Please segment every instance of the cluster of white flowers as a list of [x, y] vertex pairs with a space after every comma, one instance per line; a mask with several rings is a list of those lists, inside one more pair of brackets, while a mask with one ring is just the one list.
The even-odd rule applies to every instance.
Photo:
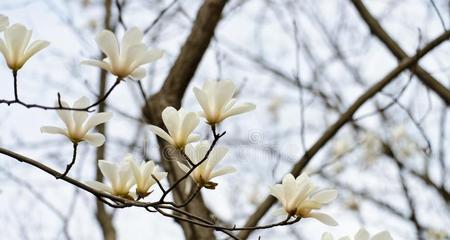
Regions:
[[[204, 118], [207, 124], [211, 125], [214, 133], [215, 141], [221, 136], [215, 133], [216, 126], [229, 117], [248, 112], [255, 109], [255, 105], [250, 103], [237, 104], [235, 99], [236, 87], [232, 81], [226, 80], [218, 81], [210, 80], [205, 82], [201, 88], [194, 87], [193, 91], [202, 111], [198, 113], [194, 112], [189, 112], [182, 108], [178, 110], [169, 106], [162, 113], [162, 119], [167, 131], [157, 126], [150, 125], [151, 131], [183, 153], [186, 158], [178, 163], [179, 168], [186, 173], [185, 178], [189, 175], [198, 186], [210, 189], [216, 189], [217, 183], [211, 181], [216, 177], [235, 172], [235, 168], [228, 166], [217, 168], [218, 163], [223, 160], [228, 151], [227, 147], [217, 146], [207, 141], [201, 141], [200, 135], [192, 133], [200, 124], [200, 118]], [[123, 80], [128, 77], [135, 79], [141, 79], [145, 77], [146, 73], [142, 65], [152, 62], [162, 57], [162, 50], [150, 50], [143, 42], [143, 34], [138, 28], [131, 28], [125, 32], [120, 45], [115, 35], [110, 31], [105, 30], [98, 34], [96, 38], [97, 45], [106, 56], [103, 60], [86, 60], [81, 63], [99, 67], [116, 76], [118, 80]], [[132, 200], [140, 200], [152, 193], [152, 186], [167, 177], [168, 173], [160, 170], [152, 160], [138, 165], [132, 155], [127, 155], [120, 163], [114, 163], [100, 159], [98, 165], [108, 184], [96, 181], [85, 182], [87, 185], [96, 190]], [[282, 206], [278, 213], [295, 218], [314, 218], [325, 224], [333, 226], [337, 225], [336, 221], [328, 215], [319, 211], [323, 205], [330, 203], [337, 197], [337, 191], [332, 189], [318, 191], [307, 174], [303, 173], [296, 178], [291, 173], [284, 177], [281, 184], [276, 184], [270, 188], [270, 193], [279, 200]], [[99, 133], [91, 133], [93, 128], [108, 121], [112, 118], [112, 114], [106, 112], [93, 114], [90, 118], [88, 111], [81, 111], [90, 107], [88, 97], [81, 97], [71, 106], [64, 101], [58, 100], [56, 106], [63, 109], [56, 111], [66, 128], [47, 126], [41, 128], [41, 133], [60, 134], [68, 138], [75, 146], [81, 142], [85, 141], [97, 147], [105, 143], [105, 136]], [[30, 44], [31, 31], [19, 23], [9, 26], [9, 21], [7, 17], [0, 15], [0, 32], [4, 31], [4, 40], [0, 38], [0, 50], [4, 57], [9, 68], [16, 73], [35, 54], [49, 45], [47, 41], [38, 40]], [[339, 142], [334, 149], [334, 153], [339, 156], [349, 149], [348, 142]], [[371, 134], [364, 139], [368, 149], [379, 148], [379, 144]], [[373, 240], [391, 240], [389, 233], [383, 231], [369, 239]], [[355, 240], [368, 240], [370, 236], [364, 228], [355, 235]], [[332, 236], [326, 232], [321, 240], [333, 240]]]
[[[356, 240], [393, 240], [393, 239], [389, 233], [390, 232], [384, 231], [378, 233], [371, 237], [369, 233], [365, 228], [361, 228], [355, 235], [353, 239]], [[323, 234], [321, 239], [324, 240], [334, 240], [333, 236], [329, 233], [327, 232]], [[340, 240], [351, 240], [352, 238], [348, 236], [347, 236], [337, 239]]]
[[[132, 200], [136, 200], [144, 198], [151, 193], [150, 189], [157, 181], [161, 181], [167, 176], [167, 172], [160, 171], [158, 166], [152, 161], [145, 162], [140, 165], [138, 165], [132, 155], [129, 154], [124, 158], [122, 162], [117, 163], [113, 163], [103, 160], [99, 160], [99, 167], [103, 175], [111, 183], [107, 185], [101, 182], [91, 181], [86, 182], [87, 185], [97, 190]], [[135, 190], [133, 193], [131, 190], [135, 185]]]
[[277, 210], [277, 213], [284, 214], [295, 217], [306, 218], [314, 218], [327, 225], [336, 226], [337, 222], [333, 218], [326, 214], [315, 211], [321, 208], [323, 204], [331, 203], [337, 196], [337, 190], [324, 190], [316, 192], [316, 188], [306, 173], [303, 173], [295, 179], [293, 175], [289, 174], [284, 177], [281, 184], [277, 184], [271, 187], [270, 193], [280, 201], [283, 206], [282, 209]]
[[[143, 33], [137, 28], [133, 27], [126, 31], [124, 35], [120, 47], [116, 36], [111, 31], [105, 30], [98, 34], [96, 38], [97, 45], [107, 57], [101, 61], [97, 60], [87, 60], [80, 62], [83, 64], [97, 66], [111, 73], [121, 79], [129, 77], [136, 79], [140, 79], [144, 78], [146, 74], [145, 69], [140, 66], [156, 61], [163, 56], [163, 51], [158, 49], [154, 50], [150, 49], [142, 42], [143, 38]], [[21, 69], [28, 60], [35, 54], [48, 46], [49, 42], [41, 40], [34, 41], [30, 44], [32, 32], [21, 24], [14, 24], [10, 27], [8, 17], [0, 14], [0, 32], [4, 32], [4, 40], [0, 38], [0, 50], [9, 68], [14, 71]]]

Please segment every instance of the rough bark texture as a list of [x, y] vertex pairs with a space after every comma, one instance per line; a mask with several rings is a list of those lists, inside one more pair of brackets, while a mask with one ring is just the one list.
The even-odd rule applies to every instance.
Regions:
[[[196, 18], [190, 33], [179, 55], [163, 85], [160, 91], [148, 99], [149, 105], [143, 108], [143, 112], [146, 118], [151, 124], [164, 127], [161, 116], [162, 110], [168, 106], [179, 108], [186, 89], [195, 73], [207, 48], [214, 35], [214, 32], [222, 14], [223, 9], [227, 1], [225, 0], [205, 0], [198, 11]], [[166, 171], [170, 172], [169, 177], [170, 185], [183, 174], [179, 169], [175, 161], [174, 150], [163, 141], [159, 141], [162, 163]], [[208, 229], [186, 223], [180, 223], [185, 235], [186, 239], [199, 240], [208, 240], [215, 239], [212, 229]], [[211, 219], [211, 213], [204, 203], [202, 196], [198, 195], [185, 209], [194, 214], [202, 217]], [[184, 193], [184, 185], [181, 185], [173, 194], [175, 201], [178, 202], [186, 197]]]
[[[113, 224], [113, 215], [107, 212], [104, 204], [100, 201], [96, 199], [96, 218], [101, 228], [103, 235], [104, 240], [116, 240], [117, 237], [115, 228]], [[111, 29], [110, 23], [111, 15], [111, 0], [105, 0], [104, 3], [105, 16], [104, 17], [104, 29]], [[99, 98], [105, 94], [107, 82], [107, 72], [101, 69], [99, 79]], [[98, 148], [96, 152], [96, 160], [105, 159], [106, 141], [105, 144]], [[103, 176], [101, 173], [96, 162], [96, 181], [103, 182]], [[97, 131], [105, 135], [106, 123], [97, 126]], [[107, 109], [105, 103], [100, 103], [98, 110], [99, 112], [103, 112]]]

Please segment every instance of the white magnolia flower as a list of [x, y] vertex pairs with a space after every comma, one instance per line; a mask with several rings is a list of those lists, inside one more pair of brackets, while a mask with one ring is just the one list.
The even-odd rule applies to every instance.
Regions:
[[168, 107], [163, 110], [162, 115], [162, 119], [168, 131], [168, 133], [162, 129], [154, 125], [150, 125], [150, 130], [157, 135], [171, 144], [180, 149], [184, 148], [186, 144], [200, 140], [200, 136], [196, 134], [192, 134], [192, 131], [197, 127], [199, 123], [199, 119], [196, 113], [192, 112], [188, 112], [181, 108], [177, 111], [174, 107]]
[[212, 80], [204, 82], [202, 89], [194, 87], [194, 93], [197, 99], [203, 110], [201, 116], [205, 118], [209, 124], [216, 124], [222, 122], [226, 118], [235, 115], [247, 112], [255, 109], [255, 105], [250, 103], [236, 104], [236, 99], [233, 98], [234, 93], [235, 95], [236, 88], [233, 82], [227, 80], [219, 81]]
[[114, 33], [108, 30], [104, 30], [96, 36], [96, 41], [98, 46], [107, 57], [103, 61], [95, 60], [87, 60], [80, 62], [83, 64], [97, 66], [111, 73], [121, 79], [123, 79], [129, 76], [135, 79], [141, 79], [145, 77], [146, 73], [145, 68], [141, 67], [143, 65], [157, 60], [162, 57], [164, 51], [155, 49], [148, 49], [146, 45], [143, 42], [143, 33], [138, 28], [134, 27], [126, 31], [124, 35], [120, 46]]
[[29, 45], [32, 32], [31, 30], [26, 29], [26, 27], [20, 24], [15, 24], [5, 30], [4, 34], [5, 42], [0, 38], [0, 51], [3, 55], [6, 61], [9, 68], [15, 71], [19, 70], [32, 56], [49, 45], [49, 42], [40, 40], [35, 41]]
[[7, 28], [9, 25], [9, 20], [7, 16], [1, 15], [0, 16], [0, 32], [2, 32], [7, 29]]
[[270, 188], [270, 193], [278, 199], [284, 207], [276, 212], [283, 214], [305, 218], [314, 218], [325, 224], [336, 227], [337, 223], [333, 218], [326, 214], [315, 211], [321, 208], [323, 204], [326, 204], [334, 200], [337, 196], [337, 190], [322, 190], [312, 194], [316, 189], [307, 174], [305, 172], [296, 178], [291, 174], [286, 175], [283, 179], [282, 184], [276, 184]]
[[130, 165], [130, 168], [134, 176], [135, 181], [136, 185], [136, 193], [140, 198], [144, 198], [150, 194], [149, 190], [157, 181], [152, 177], [154, 176], [159, 182], [167, 176], [167, 172], [160, 171], [158, 166], [155, 166], [155, 163], [152, 161], [145, 162], [138, 166], [131, 154], [126, 157]]
[[129, 166], [129, 162], [125, 159], [121, 162], [117, 163], [113, 163], [103, 160], [99, 160], [98, 165], [103, 175], [110, 182], [110, 186], [101, 182], [95, 181], [87, 181], [85, 184], [99, 191], [107, 192], [107, 193], [129, 199], [135, 199], [130, 192], [131, 187], [133, 186], [135, 182]]
[[[103, 145], [105, 138], [103, 134], [97, 133], [89, 133], [89, 131], [98, 125], [102, 124], [106, 122], [111, 119], [113, 113], [106, 112], [100, 113], [96, 113], [88, 119], [88, 113], [85, 111], [57, 110], [58, 115], [64, 123], [66, 127], [66, 129], [51, 126], [47, 126], [41, 127], [41, 132], [51, 134], [60, 134], [64, 135], [70, 139], [73, 143], [77, 143], [85, 141], [97, 147]], [[82, 97], [73, 104], [73, 108], [84, 108], [89, 106], [89, 101], [87, 97]], [[67, 108], [71, 107], [65, 102], [61, 101], [62, 106]]]
[[[200, 186], [210, 189], [214, 189], [218, 185], [210, 180], [216, 177], [235, 172], [237, 170], [234, 168], [229, 166], [220, 168], [218, 169], [214, 169], [219, 162], [223, 159], [228, 151], [228, 148], [219, 146], [212, 149], [207, 159], [200, 164], [190, 175], [194, 181], [196, 183]], [[192, 144], [187, 145], [185, 149], [186, 154], [192, 162], [193, 164], [197, 164], [203, 160], [206, 154], [210, 147], [209, 141], [203, 141], [199, 143], [194, 147]], [[186, 173], [190, 170], [192, 166], [188, 166], [178, 162], [179, 167]]]
[[[371, 237], [367, 230], [365, 228], [361, 228], [356, 234], [354, 237], [354, 240], [393, 240], [389, 232], [385, 231], [379, 233]], [[334, 240], [333, 236], [330, 233], [326, 232], [322, 235], [322, 240]], [[337, 240], [351, 240], [351, 237], [347, 236], [346, 237], [342, 237]]]

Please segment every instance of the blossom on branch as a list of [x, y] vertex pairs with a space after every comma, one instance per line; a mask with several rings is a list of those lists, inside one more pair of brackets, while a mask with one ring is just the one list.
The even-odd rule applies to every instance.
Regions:
[[[227, 174], [235, 172], [236, 170], [235, 168], [229, 166], [220, 168], [215, 170], [216, 165], [224, 158], [228, 151], [228, 148], [219, 146], [212, 149], [207, 159], [194, 169], [190, 175], [196, 184], [202, 187], [210, 189], [215, 189], [217, 183], [211, 181], [213, 178]], [[205, 157], [207, 153], [211, 146], [208, 141], [203, 141], [199, 143], [194, 147], [193, 144], [186, 145], [185, 152], [190, 161], [194, 164], [199, 164]], [[183, 164], [178, 162], [179, 167], [186, 173], [190, 171], [193, 166]]]
[[316, 189], [307, 174], [305, 172], [296, 178], [291, 174], [286, 175], [283, 179], [281, 184], [277, 184], [270, 187], [270, 193], [280, 201], [284, 208], [277, 210], [280, 214], [304, 218], [314, 218], [325, 224], [336, 227], [337, 223], [333, 218], [326, 214], [315, 211], [321, 208], [323, 204], [326, 204], [334, 200], [337, 196], [337, 190], [322, 190], [312, 194]]
[[[57, 110], [57, 113], [62, 121], [65, 123], [66, 129], [51, 126], [47, 126], [41, 127], [41, 132], [51, 134], [61, 134], [67, 137], [75, 144], [80, 142], [85, 141], [91, 144], [96, 147], [102, 146], [105, 141], [105, 136], [99, 133], [89, 133], [89, 131], [98, 125], [102, 124], [106, 122], [111, 119], [113, 113], [106, 112], [100, 113], [96, 113], [88, 119], [88, 112], [84, 111], [66, 110]], [[85, 108], [89, 106], [89, 101], [87, 97], [82, 97], [73, 104], [73, 108], [80, 109]], [[65, 102], [61, 100], [61, 105], [66, 108], [71, 107]], [[59, 103], [56, 104], [59, 106]]]
[[106, 58], [101, 61], [97, 60], [85, 60], [80, 63], [99, 67], [111, 73], [121, 79], [128, 77], [135, 79], [141, 79], [145, 77], [146, 73], [145, 68], [141, 67], [143, 65], [157, 60], [162, 57], [164, 51], [156, 49], [148, 49], [146, 45], [143, 42], [143, 33], [138, 28], [134, 27], [126, 31], [119, 46], [118, 40], [114, 34], [114, 33], [108, 30], [104, 30], [96, 36], [96, 41], [97, 45], [106, 56]]
[[[30, 44], [31, 35], [33, 31], [26, 29], [26, 27], [20, 24], [15, 24], [6, 29], [4, 33], [4, 39], [6, 40], [0, 39], [0, 51], [3, 55], [8, 66], [8, 67], [14, 71], [17, 71], [22, 68], [25, 63], [35, 54], [49, 45], [49, 42], [41, 40], [37, 40]], [[2, 26], [0, 22], [0, 29]]]
[[130, 154], [127, 158], [131, 170], [135, 180], [136, 186], [136, 193], [139, 198], [144, 198], [150, 194], [149, 190], [156, 182], [155, 177], [159, 182], [167, 176], [167, 172], [163, 172], [159, 170], [159, 167], [155, 165], [153, 161], [144, 162], [139, 166]]
[[181, 108], [177, 111], [174, 107], [168, 107], [163, 110], [162, 115], [162, 119], [168, 131], [168, 133], [159, 127], [150, 124], [150, 130], [161, 138], [165, 140], [176, 147], [180, 149], [184, 148], [186, 144], [200, 140], [200, 136], [196, 134], [192, 134], [192, 131], [197, 127], [199, 123], [199, 119], [196, 113], [192, 112], [188, 112]]
[[232, 97], [235, 95], [236, 87], [232, 81], [225, 80], [221, 81], [209, 80], [204, 83], [202, 89], [194, 87], [194, 93], [197, 99], [203, 110], [203, 112], [201, 112], [201, 116], [205, 118], [209, 124], [213, 125], [221, 122], [225, 119], [232, 116], [250, 111], [255, 109], [255, 105], [250, 103], [236, 104], [236, 99]]
[[1, 15], [0, 16], [0, 32], [2, 32], [7, 29], [7, 28], [9, 25], [9, 20], [7, 16]]
[[133, 186], [135, 182], [129, 166], [129, 162], [126, 157], [122, 162], [117, 163], [113, 163], [103, 160], [99, 160], [98, 165], [104, 177], [110, 181], [110, 185], [101, 182], [95, 181], [87, 181], [86, 185], [99, 191], [105, 192], [113, 195], [133, 200], [136, 198], [130, 192], [131, 187]]
[[[354, 237], [354, 240], [391, 240], [393, 239], [388, 231], [383, 231], [371, 237], [367, 230], [365, 228], [361, 228], [356, 234]], [[326, 232], [322, 235], [322, 236], [321, 240], [334, 240], [333, 236], [330, 233]], [[340, 240], [351, 240], [351, 237], [347, 236], [346, 237], [342, 237], [338, 239]]]

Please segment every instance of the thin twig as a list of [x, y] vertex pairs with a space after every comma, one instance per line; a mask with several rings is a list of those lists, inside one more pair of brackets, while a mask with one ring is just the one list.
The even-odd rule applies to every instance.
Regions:
[[59, 179], [67, 175], [70, 170], [73, 166], [76, 160], [77, 152], [78, 143], [73, 143], [73, 154], [71, 162], [67, 165], [65, 170], [60, 176], [56, 176], [56, 179]]
[[59, 93], [57, 95], [57, 99], [58, 105], [56, 106], [48, 106], [36, 104], [33, 104], [27, 103], [19, 99], [17, 81], [18, 83], [17, 74], [13, 72], [14, 82], [14, 90], [15, 98], [14, 100], [10, 100], [0, 99], [0, 104], [7, 104], [8, 106], [16, 104], [23, 106], [29, 109], [34, 108], [45, 110], [59, 110], [82, 111], [91, 112], [95, 111], [91, 108], [97, 107], [96, 106], [105, 101], [112, 92], [119, 84], [122, 80], [123, 79], [117, 78], [116, 81], [103, 97], [99, 99], [94, 103], [86, 107], [82, 108], [76, 108], [66, 107], [62, 106], [61, 101], [61, 97]]

